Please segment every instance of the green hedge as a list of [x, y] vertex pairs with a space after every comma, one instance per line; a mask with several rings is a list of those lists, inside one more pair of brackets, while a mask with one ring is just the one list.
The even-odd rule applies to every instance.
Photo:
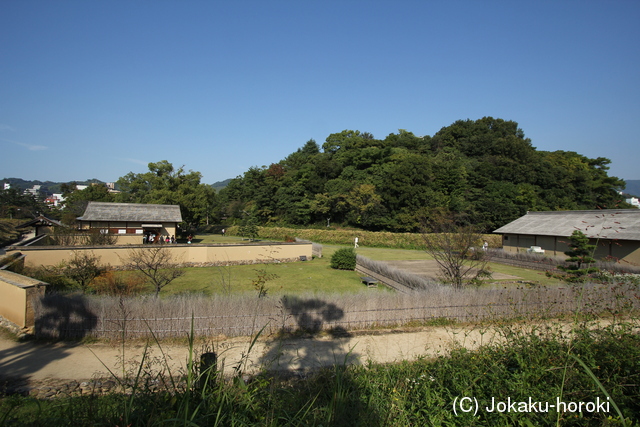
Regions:
[[[299, 229], [280, 227], [259, 227], [259, 237], [265, 239], [270, 239], [282, 241], [286, 241], [294, 237], [319, 243], [342, 245], [353, 245], [357, 236], [359, 246], [378, 247], [386, 247], [390, 248], [422, 250], [424, 246], [423, 236], [419, 233], [405, 233], [375, 232], [349, 229], [345, 230], [325, 229]], [[489, 246], [494, 248], [501, 247], [501, 237], [496, 235], [484, 235], [484, 239], [489, 242]], [[239, 231], [237, 226], [228, 227], [227, 233], [231, 235], [238, 235]], [[483, 243], [479, 241], [479, 246]]]

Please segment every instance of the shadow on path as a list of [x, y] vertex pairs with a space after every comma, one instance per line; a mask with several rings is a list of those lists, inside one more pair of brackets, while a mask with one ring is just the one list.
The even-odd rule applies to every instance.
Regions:
[[97, 317], [88, 307], [87, 301], [84, 295], [78, 294], [67, 295], [53, 294], [48, 294], [39, 300], [39, 307], [36, 312], [35, 325], [35, 329], [36, 337], [40, 338], [55, 339], [82, 339], [97, 326]]
[[[281, 300], [286, 319], [277, 337], [269, 343], [260, 363], [268, 370], [303, 376], [309, 383], [309, 387], [300, 389], [298, 398], [326, 416], [323, 421], [328, 425], [339, 426], [351, 426], [356, 420], [367, 425], [380, 425], [384, 416], [370, 405], [366, 388], [352, 377], [356, 374], [351, 365], [359, 364], [360, 355], [355, 350], [351, 334], [341, 326], [334, 324], [344, 317], [344, 310], [336, 305], [316, 298], [306, 299], [293, 296], [285, 296]], [[303, 333], [305, 338], [300, 338], [296, 333]], [[291, 325], [292, 320], [296, 325]]]
[[0, 395], [9, 391], [17, 385], [26, 385], [34, 374], [53, 362], [64, 359], [70, 355], [73, 348], [79, 345], [74, 343], [57, 344], [53, 343], [23, 342], [18, 343], [6, 340], [0, 341]]
[[[344, 311], [336, 305], [316, 298], [306, 299], [293, 296], [284, 296], [281, 301], [286, 318], [294, 320], [295, 326], [284, 325], [275, 339], [270, 342], [266, 351], [261, 360], [261, 364], [271, 370], [284, 370], [305, 371], [333, 365], [347, 365], [358, 361], [360, 355], [352, 348], [348, 348], [350, 334], [342, 326], [331, 326], [331, 322], [336, 322], [344, 317]], [[303, 333], [304, 337], [289, 338], [292, 332]]]
[[[53, 295], [44, 296], [36, 302], [35, 331], [37, 338], [56, 339], [81, 339], [97, 325], [97, 318], [87, 306], [86, 298], [82, 295]], [[26, 384], [33, 375], [52, 363], [70, 356], [74, 348], [80, 346], [79, 342], [49, 343], [34, 341], [20, 342], [16, 343], [8, 340], [0, 340], [0, 392], [6, 391], [10, 384]]]

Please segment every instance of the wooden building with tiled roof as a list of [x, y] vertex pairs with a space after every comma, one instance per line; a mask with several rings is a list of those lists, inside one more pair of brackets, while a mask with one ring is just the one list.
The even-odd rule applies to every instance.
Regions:
[[179, 205], [140, 204], [124, 203], [89, 202], [83, 216], [77, 218], [80, 225], [80, 229], [86, 231], [98, 229], [103, 233], [118, 235], [118, 243], [143, 243], [143, 237], [156, 236], [156, 241], [159, 236], [175, 236], [178, 229], [178, 224], [183, 221]]
[[29, 221], [19, 225], [16, 227], [17, 229], [33, 227], [35, 230], [35, 237], [50, 233], [54, 227], [66, 227], [60, 221], [46, 217], [43, 215], [39, 215], [39, 216]]
[[595, 259], [602, 259], [608, 258], [621, 261], [635, 265], [640, 265], [640, 209], [611, 209], [605, 210], [563, 211], [530, 212], [493, 232], [502, 235], [503, 250], [513, 252], [525, 251], [533, 247], [539, 247], [549, 256], [565, 257], [564, 252], [568, 250], [569, 236], [576, 230], [580, 230], [590, 238], [590, 244], [596, 245]]

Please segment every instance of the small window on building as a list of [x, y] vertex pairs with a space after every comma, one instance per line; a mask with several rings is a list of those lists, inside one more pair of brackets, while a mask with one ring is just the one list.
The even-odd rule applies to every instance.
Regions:
[[128, 230], [124, 229], [118, 229], [118, 234], [126, 234], [126, 231]]
[[508, 241], [509, 240], [509, 236], [505, 235], [502, 237], [504, 237], [504, 241]]

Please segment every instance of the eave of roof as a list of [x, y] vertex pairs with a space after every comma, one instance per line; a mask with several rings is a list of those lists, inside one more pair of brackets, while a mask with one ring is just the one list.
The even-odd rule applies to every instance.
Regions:
[[493, 232], [499, 234], [512, 234], [569, 237], [575, 230], [579, 230], [589, 237], [594, 238], [625, 240], [640, 240], [640, 209], [624, 209], [618, 210], [613, 209], [609, 210], [565, 211], [530, 212]]
[[44, 223], [48, 225], [64, 226], [62, 223], [56, 220], [48, 218], [42, 215], [39, 215], [39, 216], [29, 221], [19, 225], [15, 228], [24, 228], [28, 227], [33, 226], [39, 223]]

